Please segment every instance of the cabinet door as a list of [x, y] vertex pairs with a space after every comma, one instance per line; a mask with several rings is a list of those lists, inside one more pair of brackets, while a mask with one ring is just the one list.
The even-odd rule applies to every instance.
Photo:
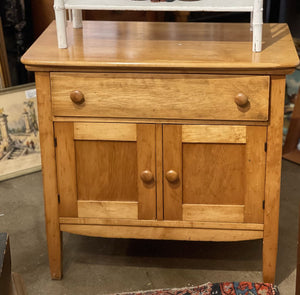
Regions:
[[266, 127], [256, 126], [201, 125], [163, 125], [164, 190], [164, 219], [173, 220], [205, 221], [212, 222], [236, 222], [263, 223], [263, 208], [265, 173], [265, 157]]
[[155, 124], [130, 124], [67, 122], [56, 122], [55, 127], [55, 135], [57, 143], [56, 151], [58, 186], [58, 191], [60, 198], [60, 216], [101, 218], [150, 219], [156, 219], [156, 195], [155, 180], [156, 176], [155, 163]]

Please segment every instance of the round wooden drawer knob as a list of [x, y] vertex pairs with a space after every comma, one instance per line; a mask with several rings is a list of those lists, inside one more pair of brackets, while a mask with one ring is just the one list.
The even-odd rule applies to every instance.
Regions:
[[85, 100], [84, 95], [81, 91], [77, 90], [75, 90], [71, 92], [70, 95], [70, 99], [76, 104], [82, 104]]
[[179, 176], [177, 172], [173, 170], [169, 170], [166, 174], [166, 177], [169, 182], [173, 183], [178, 181], [179, 180]]
[[152, 182], [154, 179], [152, 172], [149, 170], [144, 170], [141, 174], [140, 176], [143, 182], [148, 183]]
[[235, 98], [235, 102], [238, 106], [243, 107], [247, 106], [249, 102], [249, 101], [248, 97], [244, 94], [242, 93], [238, 93]]

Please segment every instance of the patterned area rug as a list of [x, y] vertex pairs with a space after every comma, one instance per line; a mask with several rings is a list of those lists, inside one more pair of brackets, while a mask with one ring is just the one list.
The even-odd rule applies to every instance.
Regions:
[[203, 285], [185, 288], [177, 289], [165, 289], [146, 291], [129, 292], [125, 293], [118, 293], [114, 295], [279, 295], [278, 289], [271, 284], [263, 283], [237, 282], [225, 282], [223, 283], [208, 283]]

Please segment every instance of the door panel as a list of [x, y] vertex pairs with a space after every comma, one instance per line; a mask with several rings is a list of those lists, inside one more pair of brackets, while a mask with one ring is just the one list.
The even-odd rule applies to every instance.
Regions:
[[[156, 176], [155, 163], [155, 140], [156, 136], [154, 124], [126, 124], [104, 123], [63, 123], [57, 122], [54, 127], [57, 140], [56, 154], [60, 200], [60, 216], [71, 216], [105, 218], [150, 219], [156, 219], [156, 193], [155, 180]], [[143, 181], [141, 175], [144, 170], [152, 173], [152, 179], [147, 179]]]
[[245, 156], [245, 144], [209, 144], [205, 143], [201, 144], [188, 143], [184, 143], [182, 156], [184, 176], [182, 180], [184, 193], [183, 198], [183, 204], [199, 204], [240, 205], [244, 204], [245, 188], [244, 164]]
[[[265, 153], [266, 127], [254, 126], [189, 125], [163, 125], [164, 179], [165, 193], [164, 197], [165, 219], [229, 222], [242, 222], [263, 223], [263, 209], [262, 205], [264, 197]], [[170, 182], [167, 176], [169, 169], [177, 172], [179, 179], [175, 182]], [[179, 211], [180, 215], [171, 214], [175, 209]]]
[[78, 200], [118, 201], [137, 201], [137, 159], [136, 142], [101, 141], [97, 140], [89, 141], [85, 140], [75, 140], [75, 147], [77, 175]]

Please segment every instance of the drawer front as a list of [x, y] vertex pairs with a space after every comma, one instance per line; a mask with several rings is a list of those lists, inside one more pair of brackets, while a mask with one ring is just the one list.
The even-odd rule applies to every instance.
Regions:
[[[268, 121], [269, 91], [269, 76], [231, 75], [168, 74], [135, 74], [69, 73], [51, 73], [51, 87], [53, 112], [55, 116], [95, 117], [116, 118], [152, 118], [177, 119], [235, 120]], [[76, 102], [72, 101], [70, 95]], [[76, 96], [73, 91], [77, 91]]]

